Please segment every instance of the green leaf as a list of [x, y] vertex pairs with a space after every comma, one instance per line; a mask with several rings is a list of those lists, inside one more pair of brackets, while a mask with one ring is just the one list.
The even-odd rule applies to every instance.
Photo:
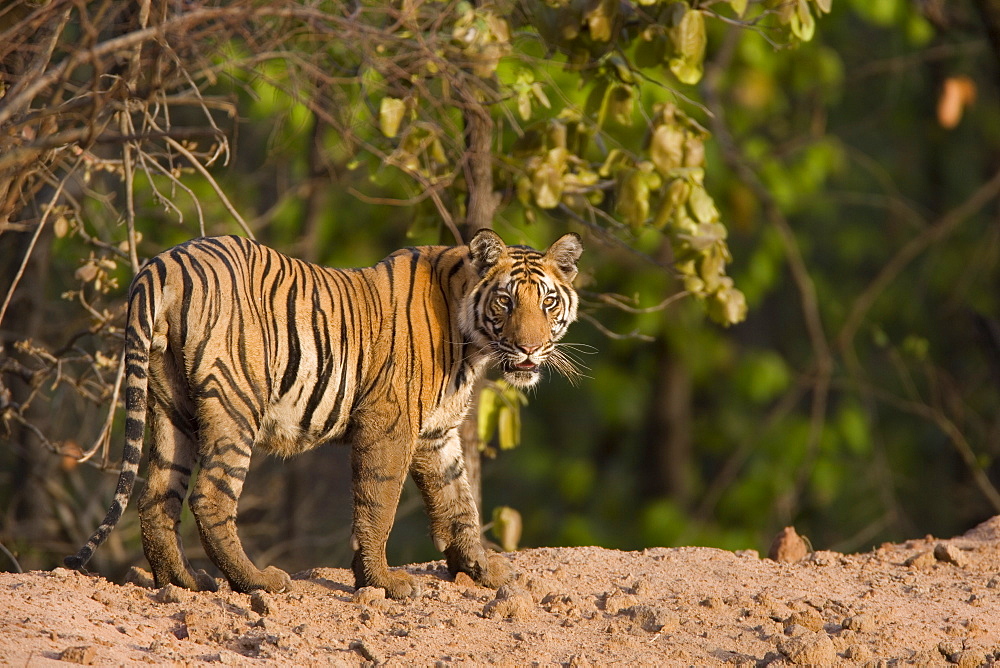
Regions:
[[[730, 5], [737, 17], [742, 18], [746, 11], [748, 0], [729, 0]], [[830, 0], [825, 0], [828, 2]]]
[[498, 434], [499, 446], [501, 450], [506, 450], [514, 448], [520, 443], [520, 427], [519, 410], [507, 404], [502, 404], [499, 410], [498, 419]]
[[621, 171], [616, 196], [615, 210], [619, 217], [634, 230], [638, 230], [645, 222], [649, 216], [650, 205], [649, 200], [650, 192], [648, 182], [644, 174], [637, 169], [630, 169]]
[[609, 91], [607, 106], [607, 111], [616, 122], [626, 126], [631, 125], [635, 99], [633, 88], [621, 85], [615, 85]]
[[563, 184], [561, 171], [551, 164], [546, 163], [541, 165], [534, 173], [532, 177], [532, 188], [537, 206], [543, 209], [552, 209], [559, 205], [563, 190]]
[[586, 15], [590, 36], [593, 40], [603, 42], [609, 42], [612, 38], [620, 9], [620, 3], [616, 0], [599, 0], [597, 6]]
[[504, 506], [493, 509], [491, 531], [503, 551], [508, 552], [516, 551], [521, 538], [523, 523], [521, 515], [515, 508]]
[[406, 105], [404, 101], [393, 97], [383, 97], [380, 104], [379, 125], [382, 134], [389, 138], [394, 138], [397, 134], [406, 109]]
[[702, 184], [694, 184], [691, 189], [688, 204], [695, 219], [702, 223], [711, 223], [719, 220], [719, 213], [712, 198]]
[[706, 303], [709, 317], [716, 322], [724, 326], [729, 326], [741, 322], [745, 319], [747, 310], [745, 297], [740, 290], [730, 287], [718, 291], [711, 295]]
[[803, 41], [810, 41], [814, 35], [815, 29], [815, 20], [810, 11], [807, 0], [797, 0], [794, 13], [792, 15], [789, 22], [790, 28], [793, 34]]
[[685, 133], [676, 123], [663, 123], [654, 130], [650, 145], [650, 158], [660, 172], [662, 176], [668, 177], [674, 169], [681, 167], [684, 162], [684, 153]]
[[669, 34], [676, 54], [669, 62], [669, 67], [681, 83], [692, 85], [701, 80], [705, 49], [707, 41], [704, 17], [700, 11], [692, 9], [687, 9], [676, 26], [670, 29]]
[[496, 430], [499, 409], [501, 404], [498, 394], [492, 387], [484, 387], [480, 394], [477, 418], [477, 436], [482, 443], [486, 443], [491, 440]]
[[517, 96], [517, 103], [518, 113], [522, 120], [526, 121], [530, 119], [532, 110], [531, 101], [531, 97], [528, 90], [521, 90]]

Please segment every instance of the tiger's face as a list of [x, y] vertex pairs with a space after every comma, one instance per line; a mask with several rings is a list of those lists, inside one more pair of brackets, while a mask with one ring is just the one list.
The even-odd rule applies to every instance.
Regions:
[[544, 252], [523, 246], [507, 246], [493, 231], [481, 230], [469, 244], [472, 261], [481, 278], [466, 301], [466, 334], [477, 344], [488, 351], [493, 363], [501, 369], [506, 380], [513, 385], [524, 388], [532, 386], [539, 380], [541, 367], [547, 363], [571, 378], [578, 373], [571, 359], [556, 346], [571, 323], [576, 319], [578, 298], [571, 284], [577, 273], [576, 263], [583, 250], [578, 234], [565, 234]]

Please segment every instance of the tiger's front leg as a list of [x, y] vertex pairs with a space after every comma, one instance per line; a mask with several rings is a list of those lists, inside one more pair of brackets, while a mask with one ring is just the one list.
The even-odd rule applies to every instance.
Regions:
[[398, 599], [419, 596], [419, 588], [414, 578], [402, 570], [389, 571], [385, 552], [387, 540], [392, 527], [413, 447], [413, 439], [392, 434], [366, 435], [363, 429], [358, 429], [352, 444], [352, 455], [354, 556], [352, 566], [357, 588], [368, 586], [384, 588], [388, 597]]
[[431, 529], [436, 545], [444, 552], [449, 570], [453, 575], [465, 571], [478, 583], [486, 587], [497, 588], [507, 583], [513, 577], [513, 570], [508, 560], [499, 554], [489, 552], [483, 545], [480, 534], [480, 517], [468, 481], [458, 428], [452, 428], [440, 437], [429, 436], [420, 439], [410, 471], [423, 497], [431, 523]]

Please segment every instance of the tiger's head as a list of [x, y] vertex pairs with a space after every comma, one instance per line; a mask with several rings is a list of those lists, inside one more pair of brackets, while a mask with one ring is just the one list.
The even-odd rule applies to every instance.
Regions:
[[480, 278], [466, 300], [463, 329], [473, 343], [488, 351], [493, 363], [503, 371], [505, 379], [513, 385], [524, 388], [537, 384], [542, 365], [549, 364], [570, 378], [578, 375], [572, 359], [556, 345], [577, 315], [578, 297], [571, 284], [578, 272], [576, 264], [583, 250], [580, 237], [573, 233], [563, 235], [544, 252], [524, 246], [507, 246], [497, 234], [490, 230], [481, 230], [469, 242], [469, 252], [472, 264]]

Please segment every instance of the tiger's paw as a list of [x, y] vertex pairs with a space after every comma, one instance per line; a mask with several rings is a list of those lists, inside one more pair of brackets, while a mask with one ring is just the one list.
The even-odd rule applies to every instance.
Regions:
[[473, 579], [479, 584], [485, 587], [496, 589], [506, 584], [512, 580], [514, 575], [514, 570], [508, 559], [500, 554], [494, 553], [488, 554], [486, 568], [481, 570], [479, 576], [473, 575]]
[[478, 556], [472, 557], [462, 554], [458, 548], [451, 546], [445, 550], [446, 559], [449, 571], [454, 575], [460, 572], [466, 572], [478, 584], [487, 587], [496, 589], [512, 580], [514, 573], [513, 568], [507, 558], [498, 553], [488, 552], [480, 547]]
[[368, 578], [364, 583], [356, 578], [356, 588], [369, 587], [375, 587], [385, 589], [386, 597], [397, 600], [418, 597], [421, 593], [421, 587], [414, 577], [404, 571], [389, 571], [384, 578]]
[[273, 566], [267, 566], [263, 572], [263, 580], [264, 586], [262, 588], [271, 593], [280, 593], [288, 591], [291, 585], [291, 578], [288, 573], [283, 570]]
[[268, 566], [262, 571], [258, 571], [247, 578], [230, 579], [230, 583], [234, 590], [244, 593], [249, 593], [256, 590], [263, 590], [269, 593], [281, 593], [289, 590], [291, 583], [291, 578], [286, 572], [274, 566]]

